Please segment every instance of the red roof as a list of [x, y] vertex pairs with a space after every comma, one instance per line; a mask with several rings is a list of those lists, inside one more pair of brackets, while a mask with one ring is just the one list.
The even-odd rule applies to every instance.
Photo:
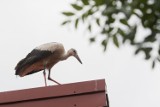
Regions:
[[107, 100], [108, 102], [108, 98], [106, 98], [106, 91], [105, 87], [106, 87], [104, 78], [101, 80], [95, 80], [83, 82], [74, 83], [61, 85], [51, 86], [43, 87], [28, 89], [12, 91], [5, 92], [1, 92], [0, 95], [0, 107], [108, 107]]

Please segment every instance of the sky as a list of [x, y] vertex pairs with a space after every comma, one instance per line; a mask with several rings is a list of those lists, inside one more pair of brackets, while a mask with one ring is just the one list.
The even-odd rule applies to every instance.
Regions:
[[[81, 27], [76, 31], [72, 25], [68, 26], [60, 26], [61, 22], [66, 18], [61, 14], [62, 11], [69, 10], [69, 3], [71, 3], [71, 0], [28, 0], [0, 0], [0, 56], [0, 63], [1, 67], [0, 72], [0, 92], [25, 89], [39, 87], [43, 87], [44, 85], [43, 73], [41, 72], [21, 78], [22, 77], [15, 76], [15, 72], [14, 68], [18, 62], [20, 60], [26, 56], [29, 52], [37, 46], [45, 43], [52, 42], [59, 42], [63, 44], [66, 50], [73, 48], [77, 50], [80, 57], [83, 63], [82, 65], [74, 58], [72, 57], [65, 61], [60, 62], [53, 67], [52, 70], [51, 77], [63, 84], [85, 81], [100, 79], [105, 79], [111, 107], [160, 107], [160, 72], [159, 70], [160, 66], [158, 63], [154, 70], [151, 69], [151, 62], [144, 60], [144, 55], [140, 54], [137, 56], [134, 55], [134, 48], [127, 45], [121, 46], [120, 48], [116, 48], [111, 42], [104, 54], [103, 49], [98, 43], [92, 44], [88, 43], [88, 34]], [[49, 85], [55, 85], [53, 82], [47, 81]]]

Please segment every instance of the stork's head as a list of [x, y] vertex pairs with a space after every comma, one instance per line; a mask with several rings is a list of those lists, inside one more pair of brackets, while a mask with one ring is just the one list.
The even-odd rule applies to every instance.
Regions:
[[82, 62], [78, 55], [78, 54], [76, 50], [72, 48], [73, 49], [68, 50], [68, 54], [71, 56], [74, 56], [82, 65]]

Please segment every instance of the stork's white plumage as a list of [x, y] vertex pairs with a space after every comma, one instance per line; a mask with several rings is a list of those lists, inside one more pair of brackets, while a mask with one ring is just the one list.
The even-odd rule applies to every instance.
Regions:
[[66, 52], [62, 44], [60, 43], [53, 42], [51, 43], [47, 43], [39, 46], [34, 49], [23, 59], [19, 61], [15, 68], [16, 72], [15, 71], [15, 75], [19, 75], [21, 77], [38, 72], [42, 70], [44, 70], [43, 72], [45, 81], [45, 85], [47, 86], [46, 77], [45, 69], [48, 69], [49, 73], [48, 74], [48, 80], [50, 80], [58, 84], [61, 84], [51, 78], [50, 75], [51, 68], [58, 62], [61, 61], [66, 60], [68, 57], [73, 56], [82, 64], [82, 63], [78, 55], [76, 50], [75, 49], [71, 49]]

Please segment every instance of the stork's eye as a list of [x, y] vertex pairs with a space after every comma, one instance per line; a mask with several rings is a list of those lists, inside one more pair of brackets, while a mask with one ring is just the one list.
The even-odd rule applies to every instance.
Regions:
[[76, 50], [73, 50], [74, 53], [76, 53]]

